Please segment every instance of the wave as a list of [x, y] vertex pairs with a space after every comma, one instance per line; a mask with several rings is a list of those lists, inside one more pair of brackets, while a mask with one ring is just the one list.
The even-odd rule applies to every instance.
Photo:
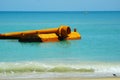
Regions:
[[22, 62], [16, 63], [18, 62], [14, 63], [6, 62], [1, 62], [0, 65], [0, 73], [18, 73], [33, 72], [90, 72], [94, 73], [92, 72], [97, 73], [120, 73], [120, 65], [118, 64], [67, 64], [65, 63], [63, 64], [64, 63], [60, 64], [61, 63], [53, 64], [48, 63], [44, 64], [46, 63], [32, 62]]

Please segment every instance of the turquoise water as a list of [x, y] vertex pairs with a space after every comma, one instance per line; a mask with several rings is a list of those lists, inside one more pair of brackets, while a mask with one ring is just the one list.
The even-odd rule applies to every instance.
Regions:
[[120, 12], [115, 11], [117, 12], [0, 12], [0, 33], [19, 31], [29, 30], [44, 29], [58, 27], [61, 25], [66, 25], [70, 26], [72, 30], [77, 27], [77, 31], [81, 34], [82, 38], [81, 40], [73, 40], [57, 42], [43, 43], [37, 42], [27, 43], [23, 43], [19, 42], [16, 40], [0, 40], [0, 71], [1, 73], [5, 71], [8, 72], [12, 71], [17, 72], [27, 72], [31, 71], [46, 72], [46, 70], [49, 72], [70, 72], [68, 71], [77, 72], [116, 72], [120, 73], [120, 64], [119, 66], [120, 60]]

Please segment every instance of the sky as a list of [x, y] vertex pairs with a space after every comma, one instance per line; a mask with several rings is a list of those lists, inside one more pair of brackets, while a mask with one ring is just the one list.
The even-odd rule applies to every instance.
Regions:
[[0, 0], [0, 11], [120, 11], [120, 0]]

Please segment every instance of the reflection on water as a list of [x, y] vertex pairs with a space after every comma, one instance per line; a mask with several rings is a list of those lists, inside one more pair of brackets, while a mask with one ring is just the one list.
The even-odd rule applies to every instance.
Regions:
[[65, 48], [70, 47], [71, 43], [70, 41], [64, 40], [59, 42], [56, 44], [60, 47], [61, 47]]
[[55, 42], [17, 42], [19, 43], [23, 46], [38, 46], [43, 48], [47, 48], [53, 46], [64, 48], [70, 47], [71, 43], [70, 41], [64, 40], [63, 41]]
[[19, 43], [23, 46], [27, 45], [32, 46], [38, 46], [42, 43], [40, 42], [17, 42]]

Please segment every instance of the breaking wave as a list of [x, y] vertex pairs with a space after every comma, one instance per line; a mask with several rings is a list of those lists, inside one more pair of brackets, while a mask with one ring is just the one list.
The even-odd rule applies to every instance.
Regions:
[[33, 72], [88, 72], [103, 73], [120, 73], [120, 65], [118, 64], [113, 64], [115, 65], [111, 64], [64, 64], [66, 63], [62, 64], [57, 63], [59, 64], [51, 64], [35, 62], [22, 62], [16, 63], [18, 62], [14, 63], [6, 62], [1, 62], [0, 65], [0, 73], [18, 73]]

